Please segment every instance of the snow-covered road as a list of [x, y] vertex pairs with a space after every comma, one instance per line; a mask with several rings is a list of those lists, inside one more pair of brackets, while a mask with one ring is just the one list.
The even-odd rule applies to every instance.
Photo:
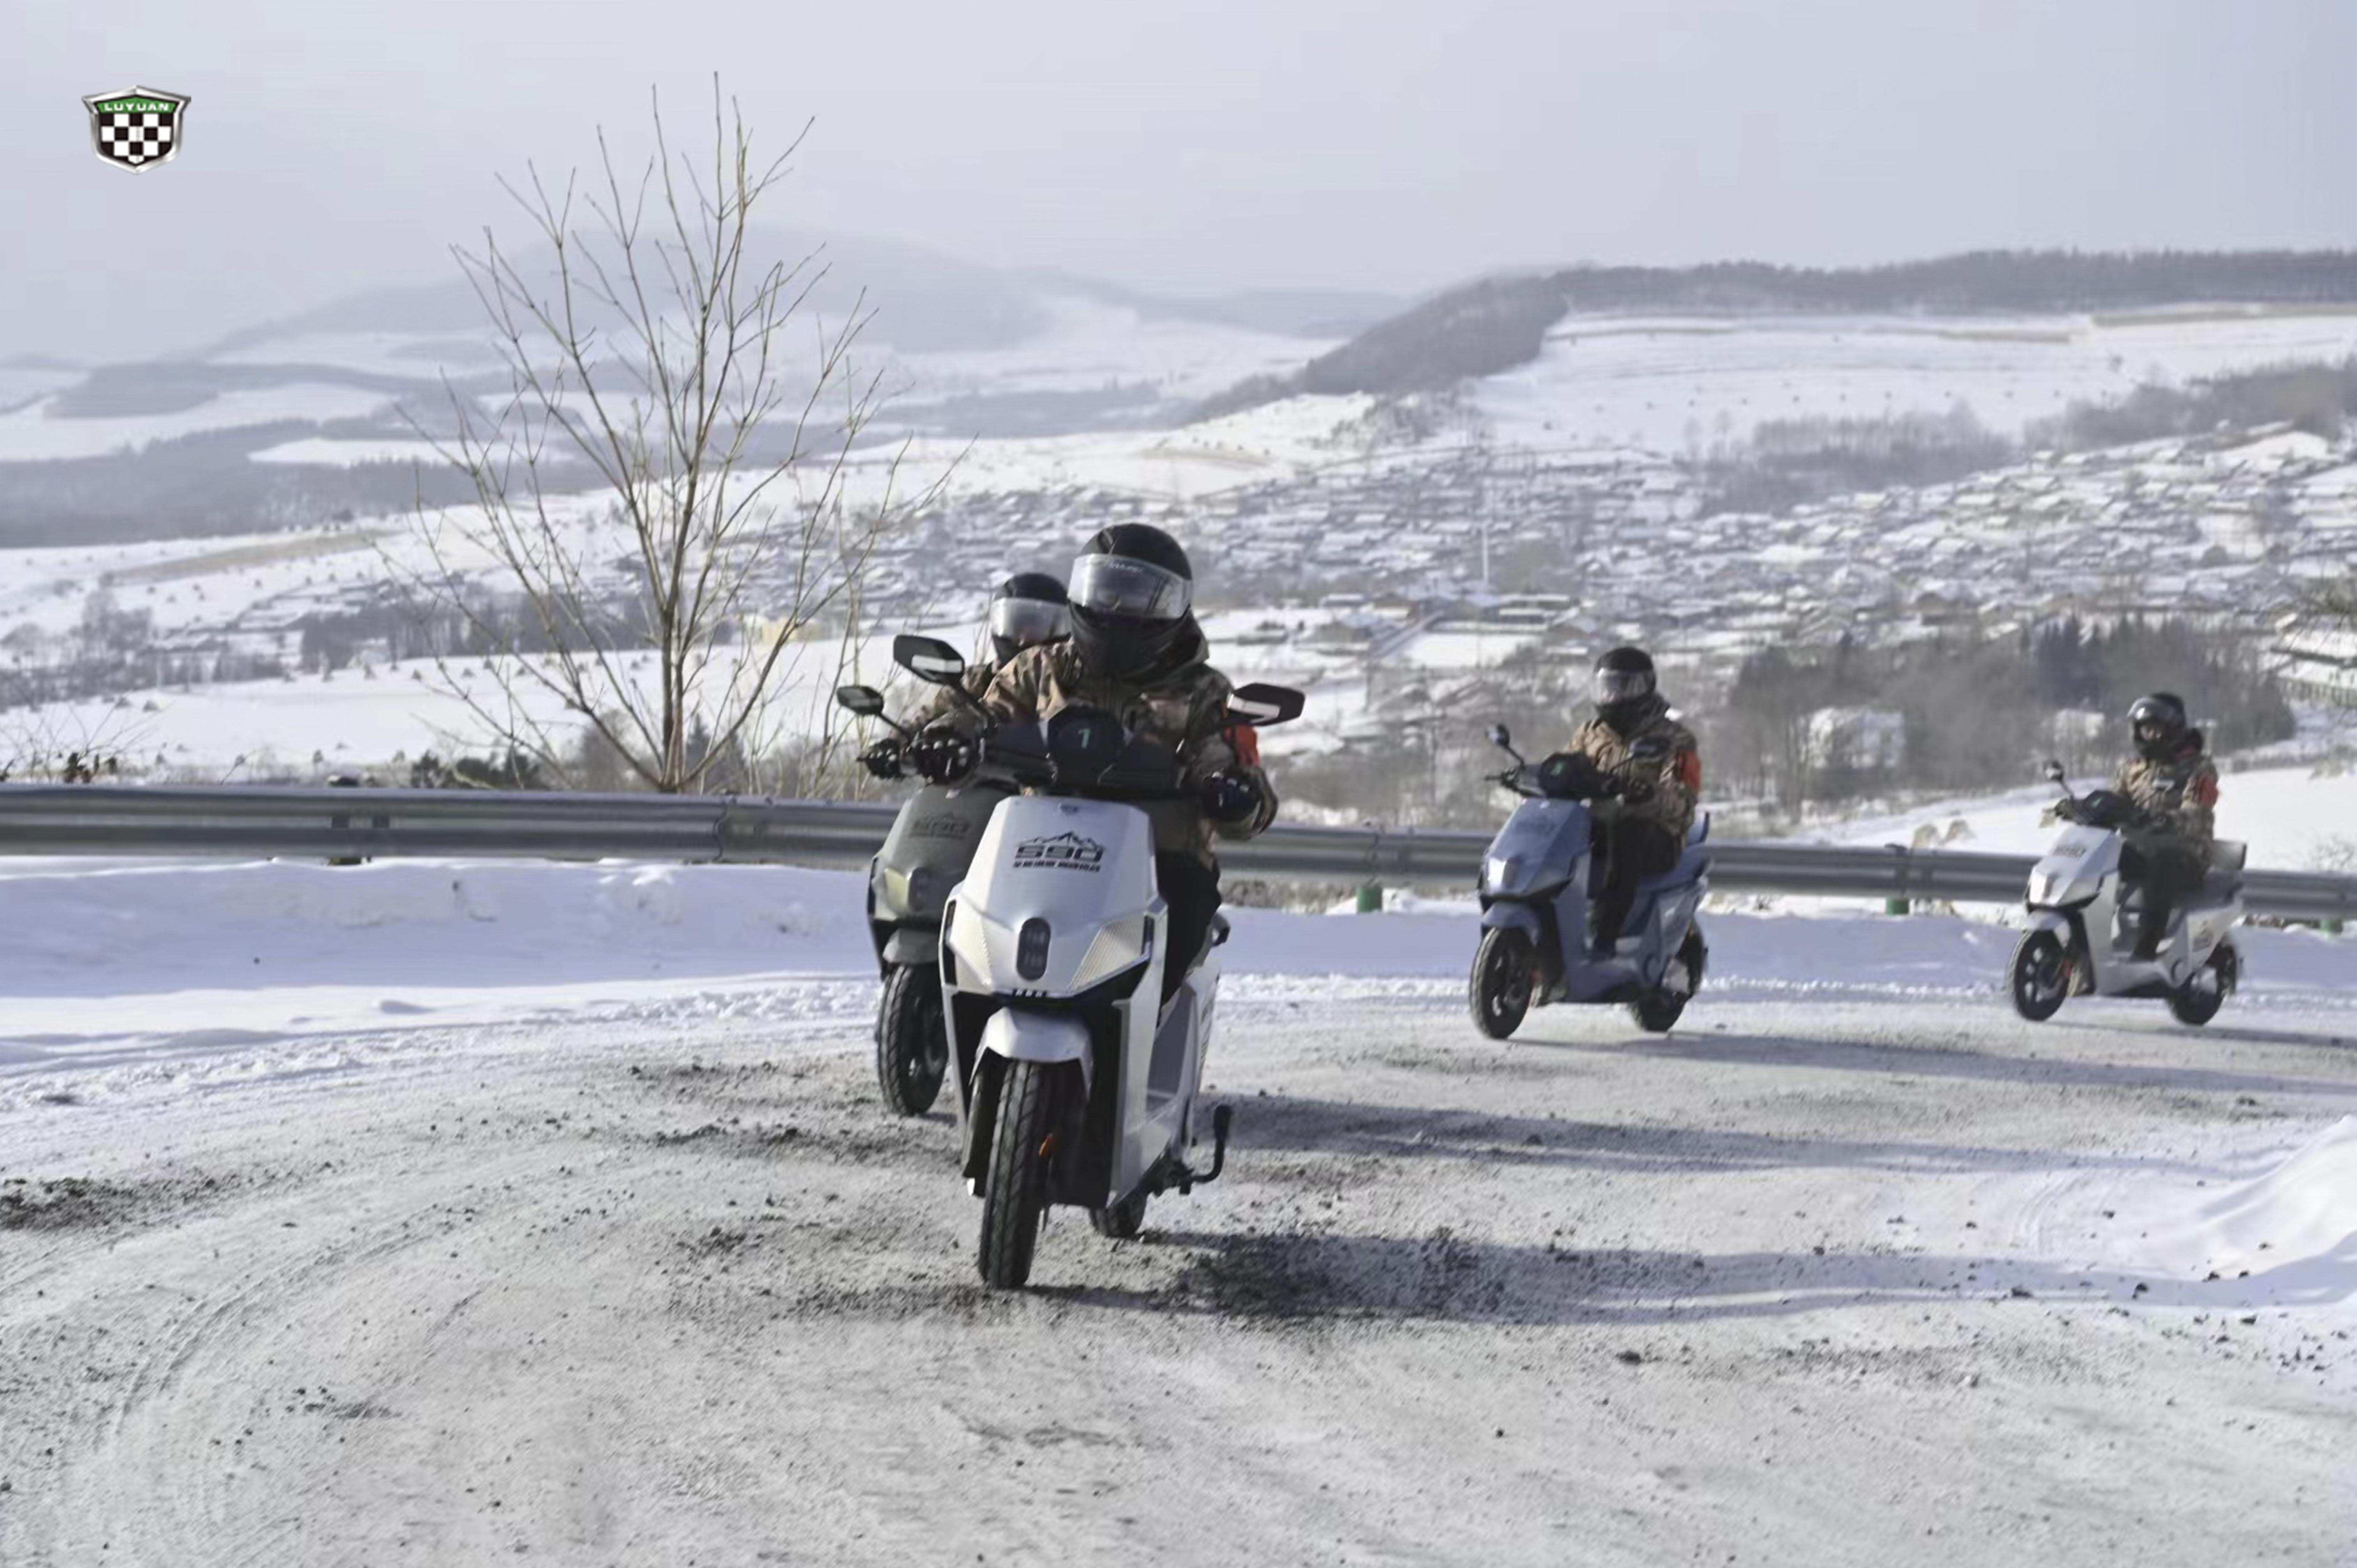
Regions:
[[[951, 1174], [947, 1121], [893, 1122], [876, 1103], [863, 979], [657, 981], [592, 1002], [563, 966], [538, 1013], [390, 1011], [378, 1021], [206, 1034], [209, 1014], [165, 1017], [173, 975], [119, 1001], [138, 1018], [115, 1044], [73, 1030], [58, 970], [17, 963], [14, 989], [58, 1033], [0, 1042], [0, 1564], [1049, 1563], [1114, 1555], [1173, 1563], [2012, 1563], [2341, 1562], [2356, 1532], [2357, 1009], [2327, 989], [2258, 990], [2198, 1033], [2148, 1006], [2082, 1004], [2036, 1028], [1961, 985], [1803, 992], [1775, 977], [1761, 922], [1727, 924], [1730, 981], [1667, 1040], [1637, 1035], [1619, 1012], [1542, 1011], [1510, 1046], [1475, 1036], [1438, 950], [1405, 974], [1241, 973], [1229, 990], [1211, 1076], [1240, 1111], [1229, 1176], [1191, 1197], [1158, 1199], [1141, 1241], [1112, 1244], [1060, 1214], [1026, 1295], [984, 1292], [970, 1261], [978, 1208]], [[1374, 916], [1304, 932], [1270, 915], [1241, 921], [1237, 947], [1308, 953], [1334, 932], [1437, 950], [1439, 926]], [[329, 976], [335, 996], [414, 996], [406, 975]], [[1926, 920], [1878, 923], [1929, 948], [1971, 936]], [[563, 947], [563, 922], [508, 888], [506, 905]], [[715, 936], [729, 900], [704, 897], [680, 920]]]

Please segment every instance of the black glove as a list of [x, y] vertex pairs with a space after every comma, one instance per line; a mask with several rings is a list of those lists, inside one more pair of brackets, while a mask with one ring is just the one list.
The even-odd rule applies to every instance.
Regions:
[[875, 777], [880, 779], [893, 779], [901, 777], [902, 744], [896, 738], [888, 738], [878, 741], [859, 754], [858, 761]]
[[1628, 805], [1640, 806], [1652, 800], [1658, 791], [1652, 780], [1638, 778], [1628, 778], [1621, 782], [1619, 792], [1621, 800]]
[[1251, 820], [1261, 809], [1264, 798], [1261, 789], [1250, 778], [1223, 773], [1207, 778], [1200, 788], [1203, 811], [1215, 821], [1225, 823], [1237, 823]]
[[979, 751], [973, 739], [952, 729], [928, 730], [908, 745], [906, 755], [909, 764], [928, 781], [937, 784], [952, 784], [972, 773], [979, 762]]

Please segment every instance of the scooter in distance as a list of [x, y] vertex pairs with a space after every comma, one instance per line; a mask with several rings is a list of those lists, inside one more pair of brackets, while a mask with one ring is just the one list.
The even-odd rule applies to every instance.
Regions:
[[[981, 775], [955, 785], [924, 785], [904, 803], [868, 871], [865, 908], [883, 983], [875, 1029], [877, 1079], [888, 1109], [903, 1117], [921, 1116], [935, 1104], [946, 1072], [948, 1053], [938, 963], [942, 911], [952, 889], [965, 874], [992, 811], [1014, 789], [1003, 779]], [[911, 733], [886, 714], [884, 698], [871, 687], [838, 687], [835, 701], [851, 713], [881, 721], [906, 741]]]
[[[976, 1262], [990, 1286], [1017, 1289], [1028, 1281], [1043, 1217], [1052, 1205], [1083, 1208], [1100, 1235], [1135, 1237], [1151, 1197], [1217, 1180], [1224, 1166], [1232, 1108], [1213, 1109], [1209, 1167], [1189, 1163], [1202, 1129], [1197, 1102], [1228, 925], [1218, 918], [1185, 980], [1163, 1006], [1168, 908], [1157, 887], [1149, 802], [1195, 798], [1184, 757], [1129, 733], [1110, 712], [1068, 706], [1041, 725], [999, 725], [974, 704], [983, 725], [978, 755], [1028, 791], [999, 801], [945, 913], [939, 960], [963, 1144], [961, 1172], [983, 1205]], [[1299, 715], [1300, 693], [1254, 684], [1231, 694], [1230, 725], [1267, 725]], [[893, 657], [919, 677], [953, 688], [963, 668], [954, 650], [931, 639], [898, 638]]]
[[2142, 814], [2129, 799], [2107, 789], [2072, 795], [2060, 762], [2049, 760], [2044, 775], [2064, 791], [2053, 812], [2068, 824], [2030, 873], [2026, 897], [2027, 925], [2011, 961], [2008, 988], [2018, 1014], [2033, 1023], [2050, 1018], [2070, 995], [2163, 998], [2179, 1022], [2198, 1026], [2210, 1021], [2240, 982], [2240, 955], [2229, 933], [2243, 914], [2242, 880], [2246, 844], [2215, 840], [2201, 888], [2177, 900], [2155, 960], [2139, 961], [2132, 955], [2144, 897], [2141, 888], [2122, 896], [2122, 857], [2141, 832]]
[[1592, 828], [1610, 824], [1625, 807], [1616, 786], [1579, 753], [1555, 753], [1534, 767], [1513, 749], [1505, 725], [1493, 725], [1488, 735], [1514, 762], [1492, 780], [1523, 799], [1485, 853], [1479, 882], [1482, 932], [1470, 975], [1469, 998], [1475, 1025], [1488, 1038], [1508, 1039], [1534, 1004], [1625, 1003], [1641, 1028], [1661, 1034], [1673, 1027], [1702, 980], [1708, 950], [1695, 916], [1708, 886], [1707, 816], [1696, 819], [1675, 866], [1640, 884], [1626, 923], [1608, 959], [1592, 959], [1589, 930], [1595, 860]]

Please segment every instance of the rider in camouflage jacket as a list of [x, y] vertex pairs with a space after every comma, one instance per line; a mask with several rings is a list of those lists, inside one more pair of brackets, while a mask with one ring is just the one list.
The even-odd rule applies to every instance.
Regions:
[[1216, 823], [1190, 800], [1146, 802], [1157, 852], [1189, 854], [1207, 867], [1216, 868], [1213, 838], [1244, 839], [1255, 835], [1274, 821], [1277, 796], [1259, 761], [1256, 741], [1248, 728], [1231, 732], [1223, 724], [1232, 684], [1207, 662], [1207, 647], [1200, 632], [1190, 629], [1166, 662], [1165, 671], [1142, 682], [1114, 680], [1090, 671], [1074, 642], [1061, 641], [1024, 650], [1003, 666], [981, 698], [984, 706], [1004, 722], [1043, 721], [1068, 705], [1095, 706], [1112, 712], [1134, 735], [1168, 747], [1185, 766], [1188, 782], [1198, 786], [1220, 774], [1248, 779], [1258, 792], [1258, 809], [1243, 822]]
[[1587, 721], [1573, 735], [1567, 749], [1587, 756], [1599, 770], [1618, 781], [1638, 783], [1637, 796], [1624, 808], [1627, 813], [1652, 822], [1683, 842], [1694, 822], [1701, 778], [1698, 745], [1693, 734], [1674, 716], [1666, 703], [1656, 694], [1651, 700], [1648, 714], [1638, 717], [1626, 736], [1600, 716]]
[[2128, 711], [2135, 753], [2120, 768], [2114, 786], [2146, 815], [2147, 826], [2131, 835], [2122, 864], [2123, 876], [2143, 887], [2143, 906], [2133, 956], [2147, 961], [2156, 956], [2173, 907], [2200, 889], [2214, 833], [2214, 811], [2219, 797], [2218, 774], [2204, 751], [2202, 731], [2190, 727], [2185, 704], [2176, 694], [2162, 692], [2141, 698]]
[[2172, 751], [2154, 759], [2136, 755], [2121, 765], [2113, 787], [2145, 812], [2155, 832], [2206, 850], [2214, 839], [2214, 812], [2219, 795], [2219, 775], [2204, 750], [2201, 731], [2190, 730]]

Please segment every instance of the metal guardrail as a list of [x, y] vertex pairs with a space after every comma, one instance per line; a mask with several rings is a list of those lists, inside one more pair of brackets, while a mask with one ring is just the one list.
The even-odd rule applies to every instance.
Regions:
[[[273, 787], [79, 786], [0, 784], [0, 855], [185, 857], [632, 859], [847, 867], [863, 866], [880, 843], [898, 808], [895, 804], [739, 797]], [[1941, 850], [1733, 840], [1714, 844], [1714, 890], [1947, 902], [2011, 903], [2021, 898], [2032, 858]], [[1254, 840], [1222, 846], [1222, 865], [1239, 875], [1266, 879], [1470, 886], [1490, 835], [1481, 832], [1279, 825]], [[2306, 920], [2357, 919], [2357, 877], [2258, 870], [2244, 874], [2245, 908], [2255, 916]]]

